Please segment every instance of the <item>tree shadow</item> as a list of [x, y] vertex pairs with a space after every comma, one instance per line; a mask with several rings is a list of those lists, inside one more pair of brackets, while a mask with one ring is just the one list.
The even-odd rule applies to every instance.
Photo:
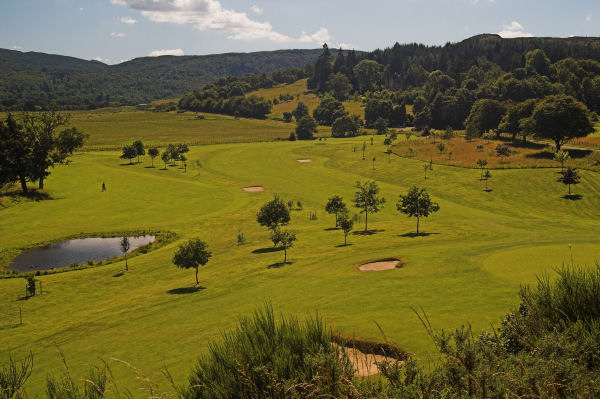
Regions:
[[52, 196], [45, 192], [41, 192], [35, 189], [30, 189], [25, 193], [20, 190], [13, 190], [1, 193], [0, 194], [0, 198], [5, 197], [9, 198], [13, 201], [19, 202], [21, 199], [25, 199], [36, 202], [46, 200], [50, 200], [54, 199]]
[[561, 197], [564, 199], [571, 200], [580, 200], [584, 197], [580, 194], [567, 194]]
[[339, 228], [337, 227], [328, 227], [330, 228], [325, 228], [324, 231], [332, 231], [339, 230]]
[[491, 192], [494, 190], [490, 188], [488, 189], [484, 189], [483, 191], [487, 192]]
[[143, 168], [149, 169], [147, 168], [156, 168], [153, 166], [147, 166]]
[[373, 235], [380, 232], [385, 232], [385, 230], [383, 229], [371, 229], [373, 230], [368, 230], [356, 231], [351, 234], [355, 235], [359, 235], [364, 236], [369, 235]]
[[167, 294], [174, 295], [182, 295], [195, 293], [200, 291], [206, 289], [205, 287], [201, 286], [197, 285], [199, 286], [186, 287], [182, 287], [173, 289], [167, 291]]
[[[541, 159], [554, 160], [554, 152], [546, 150], [530, 154], [525, 154], [525, 158]], [[565, 149], [569, 154], [572, 159], [578, 159], [583, 158], [589, 155], [593, 152], [592, 150], [574, 149]]]
[[126, 162], [128, 163], [121, 163], [118, 165], [123, 166], [134, 166], [138, 164], [136, 163], [130, 163]]
[[282, 251], [284, 249], [281, 247], [265, 247], [267, 248], [262, 248], [253, 250], [252, 253], [257, 254], [269, 253]]
[[336, 248], [340, 248], [343, 247], [352, 246], [353, 244], [354, 243], [350, 243], [346, 244], [341, 244], [333, 246]]
[[271, 264], [267, 266], [267, 269], [280, 268], [284, 266], [293, 264], [295, 262], [291, 261], [286, 261], [288, 262], [278, 262]]
[[403, 234], [397, 236], [400, 237], [406, 237], [413, 238], [421, 236], [426, 237], [432, 235], [438, 235], [441, 233], [429, 232], [419, 232], [418, 234], [415, 232], [411, 232]]
[[119, 278], [117, 277], [121, 277], [125, 275], [125, 272], [123, 271], [119, 271], [119, 272], [113, 275], [112, 277]]

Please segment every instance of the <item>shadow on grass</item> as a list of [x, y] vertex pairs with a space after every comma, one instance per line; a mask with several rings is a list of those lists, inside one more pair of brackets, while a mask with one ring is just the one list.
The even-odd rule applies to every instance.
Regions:
[[117, 277], [121, 277], [125, 275], [125, 272], [123, 271], [119, 271], [119, 272], [113, 275], [112, 277], [119, 278]]
[[118, 165], [123, 166], [134, 166], [138, 164], [136, 163], [121, 163]]
[[561, 197], [564, 199], [571, 200], [580, 200], [584, 197], [580, 194], [568, 194]]
[[385, 230], [383, 229], [374, 229], [372, 230], [368, 230], [356, 231], [351, 234], [355, 235], [359, 235], [364, 236], [369, 235], [373, 235], [380, 232], [385, 232]]
[[354, 245], [352, 244], [354, 243], [350, 243], [346, 244], [342, 244], [336, 245], [333, 247], [337, 248], [340, 248], [350, 246]]
[[153, 166], [147, 166], [143, 168], [149, 169], [147, 168], [156, 168]]
[[339, 228], [337, 227], [328, 227], [330, 228], [325, 228], [324, 231], [332, 231], [339, 230]]
[[200, 291], [206, 289], [205, 287], [201, 286], [194, 286], [190, 287], [184, 287], [172, 289], [167, 291], [167, 294], [176, 295], [182, 295], [195, 293]]
[[411, 232], [409, 233], [402, 234], [397, 236], [400, 237], [407, 237], [412, 238], [421, 236], [426, 237], [432, 235], [438, 235], [441, 233], [423, 232], [419, 232], [418, 234], [415, 232]]
[[483, 191], [487, 192], [491, 192], [494, 190], [490, 188], [488, 189], [484, 189]]
[[277, 262], [267, 266], [267, 269], [280, 268], [284, 266], [293, 264], [295, 262], [289, 261], [285, 262]]
[[267, 248], [262, 248], [253, 250], [252, 253], [257, 254], [269, 253], [274, 252], [278, 252], [284, 249], [281, 247], [265, 247]]
[[[526, 158], [541, 159], [554, 160], [554, 153], [546, 150], [547, 151], [542, 151], [531, 154], [526, 154], [525, 156]], [[568, 149], [564, 150], [569, 153], [569, 154], [572, 159], [578, 159], [583, 158], [587, 156], [593, 152], [592, 150]]]
[[17, 328], [21, 326], [21, 324], [16, 323], [14, 324], [10, 324], [2, 326], [0, 326], [0, 331], [3, 330], [8, 329], [12, 329]]
[[29, 189], [25, 194], [20, 190], [14, 190], [0, 193], [0, 198], [3, 197], [9, 198], [13, 201], [20, 201], [21, 199], [25, 199], [37, 202], [45, 200], [50, 200], [55, 199], [47, 193], [38, 191], [35, 189]]

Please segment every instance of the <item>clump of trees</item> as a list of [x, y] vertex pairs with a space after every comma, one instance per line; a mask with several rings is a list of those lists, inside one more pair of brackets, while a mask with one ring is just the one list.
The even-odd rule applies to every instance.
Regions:
[[19, 182], [23, 193], [27, 192], [27, 181], [37, 181], [39, 189], [43, 189], [45, 180], [50, 173], [50, 169], [59, 164], [69, 164], [69, 157], [78, 149], [82, 147], [87, 135], [74, 127], [58, 130], [69, 123], [69, 116], [52, 111], [34, 114], [23, 113], [18, 119], [9, 113], [4, 120], [0, 121], [0, 186]]
[[205, 88], [202, 92], [196, 92], [190, 93], [181, 98], [178, 105], [179, 109], [184, 110], [198, 112], [205, 112], [252, 118], [264, 119], [271, 112], [272, 106], [272, 101], [256, 95], [245, 96], [239, 95], [223, 98], [214, 90]]

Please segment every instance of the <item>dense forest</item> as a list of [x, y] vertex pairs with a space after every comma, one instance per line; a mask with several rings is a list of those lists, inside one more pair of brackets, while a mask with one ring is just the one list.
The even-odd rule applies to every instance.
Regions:
[[292, 67], [303, 67], [308, 63], [315, 62], [321, 50], [285, 50], [249, 53], [235, 53], [201, 56], [179, 56], [143, 57], [116, 65], [108, 65], [95, 61], [86, 61], [71, 57], [0, 49], [0, 98], [0, 110], [27, 110], [46, 109], [52, 106], [59, 109], [89, 109], [107, 106], [130, 105], [149, 102], [153, 100], [180, 96], [190, 91], [202, 89], [206, 85], [223, 77], [250, 74], [268, 74]]

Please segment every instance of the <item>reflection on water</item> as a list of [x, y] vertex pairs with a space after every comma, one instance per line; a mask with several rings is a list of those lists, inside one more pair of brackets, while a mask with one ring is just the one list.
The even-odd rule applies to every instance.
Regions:
[[[28, 249], [16, 257], [8, 268], [8, 270], [15, 270], [21, 272], [27, 272], [57, 268], [67, 267], [75, 264], [85, 264], [88, 260], [95, 261], [105, 260], [122, 255], [120, 248], [120, 241], [123, 237], [118, 237], [104, 238], [96, 237], [92, 238], [77, 239], [55, 243], [39, 248]], [[128, 237], [130, 244], [130, 252], [141, 246], [151, 243], [155, 241], [155, 235], [147, 235], [136, 237]]]

